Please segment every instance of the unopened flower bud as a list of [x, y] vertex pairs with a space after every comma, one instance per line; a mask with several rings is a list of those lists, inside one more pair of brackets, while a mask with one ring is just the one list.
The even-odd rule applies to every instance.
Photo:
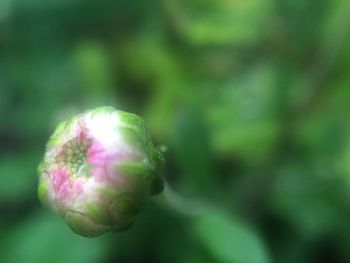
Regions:
[[116, 110], [111, 107], [101, 107], [75, 116], [59, 125], [47, 143], [46, 153], [39, 167], [40, 175], [38, 193], [41, 202], [62, 216], [74, 232], [84, 236], [96, 236], [111, 230], [121, 231], [129, 226], [134, 222], [136, 217], [146, 204], [150, 196], [162, 192], [163, 182], [160, 173], [163, 162], [162, 154], [156, 149], [151, 141], [144, 121], [138, 115]]

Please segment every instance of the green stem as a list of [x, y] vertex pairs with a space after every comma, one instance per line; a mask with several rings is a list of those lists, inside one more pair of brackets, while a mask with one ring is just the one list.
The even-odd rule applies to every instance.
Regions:
[[202, 201], [189, 198], [182, 196], [170, 187], [169, 184], [165, 183], [164, 190], [161, 194], [155, 197], [156, 202], [162, 206], [167, 208], [181, 215], [189, 217], [194, 217], [202, 214], [210, 208], [209, 204]]

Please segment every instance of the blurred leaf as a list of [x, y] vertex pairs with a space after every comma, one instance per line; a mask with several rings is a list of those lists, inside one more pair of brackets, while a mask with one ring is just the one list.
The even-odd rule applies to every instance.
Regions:
[[178, 162], [179, 172], [179, 179], [182, 191], [187, 194], [207, 194], [205, 195], [215, 194], [218, 184], [218, 180], [217, 176], [214, 172], [214, 164], [213, 155], [209, 139], [208, 129], [205, 124], [203, 117], [199, 111], [190, 107], [183, 107], [182, 111], [179, 111], [172, 133], [173, 148], [176, 160]]
[[269, 0], [261, 1], [257, 0], [235, 1], [226, 0], [214, 1], [198, 1], [194, 0], [188, 1], [180, 1], [166, 0], [166, 7], [172, 18], [175, 28], [190, 42], [196, 44], [241, 44], [248, 45], [252, 43], [256, 43], [263, 35], [267, 20], [270, 13], [271, 4]]
[[7, 18], [9, 16], [10, 16], [12, 10], [12, 6], [14, 1], [12, 0], [4, 0], [0, 1], [0, 21]]
[[17, 202], [36, 198], [37, 171], [37, 167], [40, 161], [41, 154], [37, 152], [24, 152], [26, 153], [9, 154], [0, 158], [0, 200], [10, 202], [18, 201]]
[[208, 210], [207, 213], [196, 218], [193, 225], [195, 233], [203, 244], [216, 258], [220, 262], [249, 263], [257, 263], [270, 262], [269, 257], [263, 243], [255, 233], [244, 225], [223, 212]]
[[45, 211], [46, 212], [37, 212], [13, 229], [8, 231], [8, 234], [2, 245], [2, 252], [0, 255], [0, 261], [10, 263], [25, 262], [48, 263], [46, 262], [59, 263], [63, 262], [68, 263], [89, 263], [103, 262], [107, 255], [107, 241], [106, 237], [90, 239], [84, 238], [72, 233], [70, 229], [64, 224], [64, 220], [58, 216]]
[[[293, 225], [295, 230], [300, 234], [309, 239], [314, 239], [331, 232], [333, 227], [337, 226], [346, 212], [341, 208], [346, 206], [344, 202], [343, 198], [347, 185], [341, 185], [340, 177], [333, 171], [323, 174], [323, 170], [328, 168], [323, 167], [321, 172], [317, 171], [314, 167], [310, 166], [310, 161], [306, 158], [299, 157], [306, 160], [303, 161], [299, 160], [294, 162], [288, 163], [278, 172], [278, 175], [273, 183], [271, 193], [271, 199], [272, 211], [280, 216], [279, 217]], [[330, 164], [329, 160], [320, 159], [316, 164], [324, 162], [326, 166]]]
[[218, 87], [207, 89], [205, 108], [210, 127], [213, 132], [213, 143], [216, 151], [223, 153], [234, 153], [251, 162], [256, 160], [260, 160], [266, 157], [278, 140], [280, 131], [280, 124], [278, 114], [277, 92], [278, 88], [276, 81], [276, 72], [274, 66], [270, 63], [261, 63], [252, 68], [249, 73], [242, 74], [217, 85]]
[[110, 104], [114, 101], [111, 100], [113, 83], [111, 67], [111, 59], [104, 47], [100, 43], [90, 42], [84, 42], [79, 45], [73, 54], [73, 64], [76, 74], [77, 81], [86, 105], [88, 107], [92, 107], [103, 104]]
[[166, 44], [162, 38], [161, 32], [157, 30], [145, 34], [141, 34], [131, 41], [126, 43], [123, 54], [127, 67], [134, 81], [137, 80], [141, 83], [148, 83], [146, 86], [148, 99], [144, 112], [151, 131], [154, 136], [164, 139], [169, 139], [177, 103], [188, 100], [195, 100], [194, 91], [189, 86], [188, 75], [175, 50], [171, 50]]

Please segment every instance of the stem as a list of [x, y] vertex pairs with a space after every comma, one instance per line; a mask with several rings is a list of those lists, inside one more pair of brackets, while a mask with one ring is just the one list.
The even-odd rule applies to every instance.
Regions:
[[190, 217], [194, 217], [202, 214], [206, 212], [211, 206], [207, 203], [202, 201], [189, 198], [182, 196], [170, 187], [168, 183], [165, 183], [163, 193], [156, 197], [155, 198], [156, 202], [165, 207], [169, 208], [173, 211], [184, 216]]

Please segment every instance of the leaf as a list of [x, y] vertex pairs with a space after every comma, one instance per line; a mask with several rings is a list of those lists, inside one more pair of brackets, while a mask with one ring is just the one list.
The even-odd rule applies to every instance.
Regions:
[[274, 65], [267, 61], [258, 64], [248, 73], [244, 73], [224, 82], [207, 93], [208, 98], [205, 110], [212, 136], [214, 150], [223, 154], [233, 154], [252, 163], [260, 160], [264, 160], [271, 152], [279, 140], [281, 125], [279, 118], [278, 95], [278, 71]]
[[196, 45], [211, 44], [246, 44], [255, 43], [262, 37], [266, 27], [266, 22], [271, 12], [271, 1], [265, 1], [250, 0], [244, 1], [229, 1], [225, 0], [217, 1], [185, 1], [177, 1], [169, 0], [165, 1], [168, 12], [177, 31], [188, 41]]
[[0, 165], [0, 200], [4, 202], [16, 200], [16, 202], [20, 202], [28, 200], [32, 194], [36, 192], [37, 174], [37, 166], [39, 163], [41, 153], [30, 151], [26, 152], [17, 152], [17, 154], [10, 153], [1, 156]]
[[48, 262], [57, 263], [63, 262], [68, 263], [83, 263], [104, 262], [107, 246], [105, 237], [90, 239], [81, 237], [71, 232], [68, 227], [64, 225], [64, 221], [57, 215], [41, 212], [37, 212], [30, 218], [26, 218], [25, 222], [8, 231], [7, 235], [3, 235], [2, 252], [0, 256], [0, 262], [31, 262], [44, 263]]
[[215, 173], [215, 167], [214, 158], [210, 143], [210, 134], [200, 111], [192, 107], [184, 106], [182, 110], [178, 112], [172, 134], [173, 149], [178, 166], [180, 170], [180, 187], [186, 192], [190, 194], [197, 193], [201, 193], [206, 195], [214, 193], [213, 188], [218, 185], [217, 177]]
[[98, 43], [90, 42], [83, 42], [73, 54], [73, 64], [74, 72], [76, 72], [78, 84], [86, 102], [90, 105], [109, 104], [114, 101], [111, 101], [113, 81], [110, 58], [103, 46]]
[[223, 212], [212, 210], [208, 210], [206, 213], [200, 216], [194, 221], [193, 228], [197, 237], [214, 257], [221, 262], [248, 263], [259, 263], [270, 262], [267, 252], [262, 241], [253, 231], [243, 224], [239, 222]]

